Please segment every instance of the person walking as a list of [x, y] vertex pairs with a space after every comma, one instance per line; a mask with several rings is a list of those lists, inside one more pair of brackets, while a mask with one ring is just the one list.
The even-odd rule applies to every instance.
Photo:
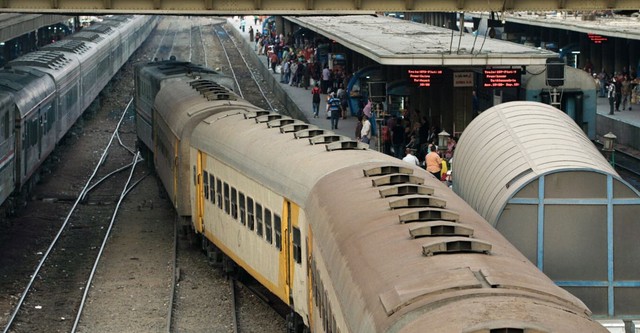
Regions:
[[612, 82], [606, 85], [607, 92], [607, 97], [609, 102], [610, 108], [609, 116], [614, 114], [615, 94], [615, 88], [613, 82]]
[[626, 110], [627, 109], [627, 105], [629, 106], [628, 110], [632, 110], [630, 101], [631, 93], [631, 84], [628, 75], [625, 75], [621, 83], [621, 100], [622, 110]]
[[329, 110], [331, 114], [330, 116], [331, 120], [331, 129], [333, 130], [337, 130], [338, 128], [338, 123], [340, 116], [340, 100], [336, 97], [334, 92], [333, 91], [330, 95], [329, 99], [327, 102]]
[[312, 97], [313, 118], [317, 118], [320, 116], [318, 115], [319, 111], [320, 101], [321, 101], [320, 94], [321, 92], [317, 82], [311, 91]]

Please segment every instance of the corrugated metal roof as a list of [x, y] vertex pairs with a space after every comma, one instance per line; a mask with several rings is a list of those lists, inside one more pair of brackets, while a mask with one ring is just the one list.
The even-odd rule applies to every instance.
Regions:
[[456, 147], [453, 166], [454, 178], [454, 191], [464, 199], [493, 225], [507, 201], [524, 185], [544, 174], [573, 170], [590, 171], [613, 175], [615, 179], [620, 179], [618, 174], [573, 120], [563, 112], [549, 105], [535, 102], [508, 102], [493, 107], [485, 111], [472, 121], [463, 133]]
[[287, 20], [331, 38], [353, 50], [364, 55], [381, 64], [389, 65], [450, 66], [460, 65], [467, 66], [497, 66], [545, 64], [547, 58], [558, 56], [554, 52], [539, 49], [501, 40], [474, 36], [469, 33], [461, 33], [445, 28], [387, 17], [379, 17], [367, 15], [353, 15], [349, 16], [322, 16], [286, 17]]

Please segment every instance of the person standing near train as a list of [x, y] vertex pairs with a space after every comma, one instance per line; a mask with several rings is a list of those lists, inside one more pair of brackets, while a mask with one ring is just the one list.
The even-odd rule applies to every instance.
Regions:
[[426, 170], [439, 180], [441, 179], [442, 160], [437, 152], [437, 148], [433, 145], [429, 145], [429, 153], [425, 156], [426, 164]]

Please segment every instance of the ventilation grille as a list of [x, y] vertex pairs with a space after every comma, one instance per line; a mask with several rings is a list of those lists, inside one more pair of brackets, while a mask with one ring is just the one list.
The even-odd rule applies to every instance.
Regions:
[[76, 40], [63, 40], [43, 47], [43, 50], [62, 51], [78, 54], [82, 54], [86, 53], [90, 49], [84, 41]]
[[294, 137], [297, 139], [304, 138], [310, 138], [315, 136], [324, 135], [326, 131], [322, 129], [316, 128], [312, 129], [307, 129], [298, 131], [294, 133]]
[[379, 192], [381, 198], [388, 200], [389, 209], [399, 211], [398, 217], [401, 224], [409, 223], [407, 230], [411, 239], [425, 238], [431, 241], [426, 244], [422, 245], [422, 252], [426, 257], [440, 254], [468, 252], [488, 254], [492, 247], [490, 243], [474, 239], [474, 230], [471, 226], [459, 223], [459, 213], [446, 209], [447, 201], [443, 198], [434, 195], [436, 191], [434, 187], [424, 186], [425, 178], [413, 174], [415, 169], [399, 165], [385, 165], [363, 170], [365, 177], [371, 177], [372, 187], [380, 187]]
[[431, 256], [439, 254], [468, 252], [488, 254], [492, 247], [490, 243], [485, 242], [475, 239], [460, 237], [450, 237], [443, 240], [439, 239], [436, 239], [432, 242], [422, 245], [423, 253], [426, 256]]
[[284, 115], [281, 119], [277, 119], [267, 122], [267, 126], [270, 128], [282, 127], [283, 126], [293, 124], [297, 121], [296, 120], [289, 117], [284, 117]]
[[202, 95], [209, 101], [220, 100], [236, 100], [235, 95], [230, 94], [230, 92], [224, 87], [210, 80], [195, 80], [190, 82], [189, 81], [190, 86], [196, 90]]
[[104, 37], [100, 34], [95, 32], [87, 31], [81, 31], [66, 38], [70, 39], [87, 41], [91, 42], [98, 43], [104, 40]]
[[[93, 31], [104, 34], [111, 34], [115, 32], [113, 28], [108, 25], [101, 24], [97, 25], [92, 25], [83, 29], [83, 31]], [[118, 24], [119, 25], [122, 23]]]
[[273, 113], [269, 113], [269, 114], [256, 117], [255, 119], [256, 123], [266, 123], [274, 120], [278, 120], [283, 118], [283, 116], [279, 114]]
[[48, 68], [58, 70], [64, 67], [72, 61], [65, 57], [64, 54], [52, 51], [37, 51], [25, 55], [17, 59], [10, 62], [10, 66], [30, 66]]
[[297, 132], [303, 130], [305, 130], [311, 128], [315, 128], [315, 126], [304, 123], [292, 123], [294, 124], [284, 125], [280, 128], [280, 132], [282, 133], [286, 133]]
[[251, 119], [267, 115], [271, 112], [263, 110], [262, 110], [257, 111], [249, 112], [244, 115], [245, 119]]
[[369, 145], [364, 143], [352, 140], [348, 140], [344, 141], [334, 142], [326, 145], [326, 150], [328, 151], [341, 150], [365, 150], [369, 148]]
[[319, 135], [309, 138], [309, 140], [310, 144], [314, 145], [319, 144], [327, 144], [340, 141], [343, 140], [348, 140], [348, 138], [339, 135], [333, 134], [329, 134], [325, 135]]

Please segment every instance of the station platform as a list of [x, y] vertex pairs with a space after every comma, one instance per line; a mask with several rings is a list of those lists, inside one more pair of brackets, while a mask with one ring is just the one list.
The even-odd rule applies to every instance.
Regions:
[[[260, 25], [254, 26], [247, 24], [243, 33], [239, 28], [239, 22], [231, 18], [227, 20], [234, 29], [231, 33], [243, 40], [244, 44], [245, 50], [251, 50], [254, 54], [264, 66], [260, 70], [268, 85], [273, 86], [273, 89], [279, 99], [285, 107], [297, 117], [322, 129], [331, 130], [331, 126], [330, 119], [327, 119], [325, 113], [328, 94], [321, 94], [320, 115], [319, 119], [313, 117], [311, 87], [305, 90], [305, 88], [295, 87], [280, 82], [281, 77], [280, 73], [273, 73], [269, 68], [266, 56], [257, 54], [257, 52], [254, 48], [255, 43], [249, 41], [248, 27], [252, 26], [255, 31], [260, 31], [263, 27]], [[355, 129], [357, 125], [357, 118], [348, 114], [347, 119], [340, 119], [338, 125], [338, 129], [332, 131], [337, 134], [352, 138], [355, 138]], [[370, 149], [377, 149], [376, 141], [377, 137], [373, 137], [370, 144]]]
[[[323, 129], [331, 129], [330, 120], [325, 117], [313, 118], [310, 89], [299, 88], [280, 83], [280, 74], [271, 72], [268, 67], [266, 56], [262, 55], [258, 56], [254, 47], [255, 43], [249, 41], [248, 28], [253, 25], [247, 25], [243, 33], [239, 28], [239, 21], [229, 17], [228, 22], [234, 28], [233, 33], [244, 41], [246, 50], [251, 50], [264, 66], [262, 70], [265, 78], [269, 77], [269, 84], [274, 86], [277, 94], [287, 109], [294, 109], [297, 116]], [[640, 157], [640, 104], [632, 104], [632, 110], [625, 110], [609, 115], [609, 106], [607, 98], [597, 98], [597, 113], [596, 128], [597, 136], [600, 137], [610, 132], [617, 136], [617, 148], [627, 151]], [[347, 119], [340, 119], [336, 133], [354, 138], [357, 119], [350, 115]], [[322, 95], [320, 109], [321, 116], [326, 107], [327, 95]], [[372, 150], [377, 148], [374, 136], [371, 145]], [[254, 31], [260, 31], [261, 25], [253, 26]], [[250, 23], [251, 19], [246, 21]]]

